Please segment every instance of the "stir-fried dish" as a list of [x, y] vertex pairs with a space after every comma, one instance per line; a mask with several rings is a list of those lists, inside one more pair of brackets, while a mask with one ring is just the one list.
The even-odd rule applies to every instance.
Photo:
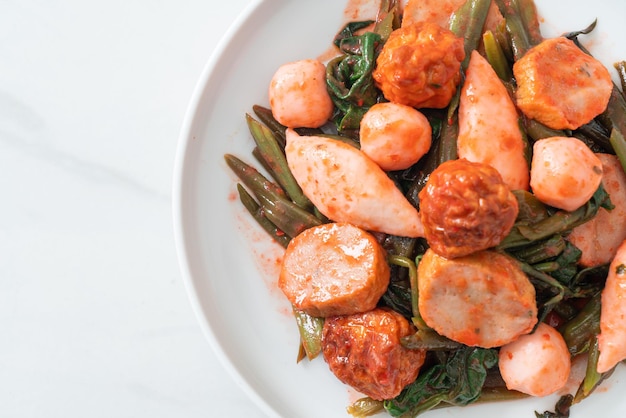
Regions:
[[[336, 378], [364, 395], [346, 409], [357, 418], [385, 411], [392, 416], [413, 417], [435, 408], [534, 396], [561, 395], [553, 411], [535, 412], [538, 417], [569, 417], [570, 407], [586, 399], [626, 358], [626, 251], [626, 61], [607, 69], [579, 40], [594, 29], [597, 22], [553, 38], [542, 37], [536, 8], [532, 0], [382, 0], [374, 20], [348, 22], [333, 39], [337, 55], [326, 62], [313, 58], [281, 64], [268, 84], [268, 107], [258, 104], [245, 116], [256, 146], [252, 152], [259, 168], [239, 156], [225, 154], [226, 162], [240, 180], [238, 190], [242, 204], [285, 251], [277, 284], [292, 306], [302, 345], [297, 360], [322, 358]], [[574, 394], [565, 392], [574, 362], [586, 362], [586, 372]], [[614, 83], [610, 72], [616, 68], [621, 84]]]

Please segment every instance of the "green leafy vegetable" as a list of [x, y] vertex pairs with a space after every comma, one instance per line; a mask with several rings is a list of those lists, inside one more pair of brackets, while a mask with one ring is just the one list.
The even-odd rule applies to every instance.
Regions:
[[578, 355], [587, 351], [595, 337], [600, 332], [600, 311], [601, 307], [600, 300], [600, 294], [599, 292], [590, 299], [590, 300], [580, 312], [572, 319], [561, 327], [559, 330], [563, 336], [569, 351], [572, 356]]
[[568, 394], [561, 397], [557, 403], [554, 412], [548, 411], [543, 412], [545, 413], [539, 413], [535, 412], [536, 418], [569, 418], [570, 414], [570, 410], [573, 400], [573, 396]]
[[[608, 194], [602, 185], [600, 186], [588, 202], [579, 208], [571, 212], [560, 210], [555, 212], [549, 216], [544, 216], [550, 212], [547, 207], [542, 211], [537, 211], [537, 218], [525, 218], [517, 220], [512, 230], [506, 238], [499, 244], [498, 248], [503, 249], [518, 248], [549, 237], [554, 234], [559, 233], [564, 233], [581, 224], [593, 218], [596, 214], [600, 207], [611, 209], [613, 208]], [[532, 207], [535, 211], [544, 204], [529, 193], [527, 194], [516, 194], [520, 207], [524, 206], [524, 216], [532, 212], [528, 209]]]
[[[376, 60], [384, 43], [391, 32], [400, 25], [400, 8], [398, 2], [391, 0], [383, 0], [378, 13], [379, 21], [369, 21], [349, 22], [336, 36], [333, 42], [343, 54], [330, 61], [327, 66], [326, 79], [329, 93], [336, 107], [336, 111], [333, 117], [337, 130], [341, 134], [358, 139], [358, 132], [360, 121], [369, 108], [376, 103], [385, 100], [381, 92], [376, 86], [372, 74], [376, 64]], [[374, 24], [373, 30], [366, 30], [359, 34], [364, 29]]]
[[393, 417], [408, 416], [416, 416], [443, 404], [460, 406], [469, 404], [476, 401], [480, 395], [489, 369], [497, 364], [498, 356], [496, 350], [471, 347], [464, 347], [452, 353], [445, 363], [435, 365], [426, 370], [422, 370], [416, 381], [408, 386], [394, 399], [385, 401], [385, 408]]
[[344, 54], [328, 62], [326, 75], [328, 90], [337, 110], [334, 116], [336, 126], [339, 133], [349, 134], [358, 131], [360, 121], [367, 110], [374, 104], [382, 99], [382, 95], [376, 87], [372, 75], [382, 43], [382, 36], [373, 32], [366, 32], [361, 35], [354, 35], [355, 31], [372, 23], [372, 22], [349, 23], [339, 34], [335, 40], [335, 44]]

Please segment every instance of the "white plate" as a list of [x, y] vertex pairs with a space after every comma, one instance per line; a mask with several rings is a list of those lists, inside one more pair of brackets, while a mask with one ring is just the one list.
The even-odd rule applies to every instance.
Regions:
[[[190, 104], [180, 138], [174, 182], [174, 210], [176, 239], [182, 271], [195, 312], [208, 339], [234, 377], [268, 415], [287, 418], [346, 417], [345, 407], [360, 396], [336, 380], [322, 359], [296, 364], [299, 339], [289, 306], [275, 285], [277, 264], [283, 250], [271, 242], [240, 205], [235, 190], [235, 179], [223, 159], [224, 153], [233, 153], [250, 162], [253, 141], [247, 130], [244, 115], [255, 104], [267, 105], [267, 88], [270, 77], [279, 65], [288, 61], [319, 56], [325, 52], [344, 21], [345, 1], [329, 0], [310, 2], [291, 0], [253, 1], [228, 32], [206, 67]], [[626, 27], [623, 23], [626, 7], [624, 1], [538, 0], [540, 14], [545, 17], [544, 34], [549, 36], [586, 27], [594, 18], [598, 18], [597, 31], [583, 39], [596, 55], [610, 66], [617, 59], [626, 59]], [[425, 416], [434, 417], [490, 418], [504, 416], [533, 417], [535, 410], [552, 410], [556, 397], [432, 411]], [[622, 416], [626, 408], [626, 374], [621, 369], [593, 396], [573, 408], [572, 417], [584, 417], [601, 414], [605, 418]]]

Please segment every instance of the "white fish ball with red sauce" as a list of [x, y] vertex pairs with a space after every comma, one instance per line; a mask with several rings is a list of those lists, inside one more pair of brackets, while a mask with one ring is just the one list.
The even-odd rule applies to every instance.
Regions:
[[501, 347], [499, 354], [499, 368], [503, 379], [508, 389], [518, 391], [533, 396], [542, 397], [555, 393], [564, 387], [568, 381], [571, 369], [571, 358], [565, 341], [560, 333], [554, 328], [544, 323], [540, 323], [532, 334], [523, 335], [515, 341]]
[[533, 155], [531, 167], [530, 185], [535, 196], [545, 204], [568, 211], [573, 211], [587, 202], [599, 187], [602, 179], [603, 168], [600, 159], [581, 141], [572, 137], [551, 137], [537, 140], [533, 147]]
[[373, 105], [364, 115], [360, 124], [360, 136], [361, 150], [379, 165], [383, 170], [390, 171], [406, 169], [417, 162], [430, 149], [432, 130], [428, 119], [415, 108], [397, 103], [386, 102]]
[[280, 66], [271, 79], [269, 89], [269, 101], [273, 116], [281, 124], [291, 128], [305, 127], [310, 128], [316, 128], [325, 124], [331, 118], [334, 108], [333, 102], [327, 90], [325, 75], [326, 69], [323, 63], [314, 59], [305, 59], [284, 64]]

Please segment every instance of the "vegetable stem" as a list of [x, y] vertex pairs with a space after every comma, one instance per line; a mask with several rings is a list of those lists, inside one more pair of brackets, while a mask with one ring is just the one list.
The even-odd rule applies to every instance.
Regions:
[[561, 253], [565, 248], [566, 244], [564, 238], [560, 235], [556, 235], [551, 237], [547, 240], [528, 247], [526, 247], [519, 251], [515, 252], [515, 256], [522, 259], [529, 264], [535, 264], [555, 257]]
[[483, 34], [483, 44], [485, 49], [485, 53], [488, 61], [494, 69], [500, 79], [505, 82], [509, 82], [512, 80], [513, 76], [511, 68], [502, 48], [498, 42], [493, 32], [489, 30]]
[[524, 117], [522, 118], [524, 127], [529, 137], [536, 141], [540, 139], [545, 138], [557, 136], [568, 136], [565, 132], [561, 130], [557, 130], [550, 128], [535, 120]]
[[384, 405], [383, 401], [378, 401], [368, 397], [367, 397], [356, 400], [352, 405], [347, 407], [347, 413], [351, 415], [355, 418], [361, 418], [371, 416], [383, 411], [384, 409]]
[[400, 6], [397, 0], [382, 0], [376, 17], [376, 22], [374, 28], [374, 32], [380, 35], [383, 41], [386, 41], [393, 30], [400, 26]]
[[506, 27], [509, 34], [512, 49], [515, 61], [522, 57], [530, 48], [539, 43], [542, 39], [537, 12], [533, 1], [527, 0], [495, 0], [498, 7], [506, 22]]
[[322, 221], [320, 220], [311, 213], [304, 210], [291, 202], [284, 199], [279, 199], [273, 200], [265, 194], [259, 194], [257, 197], [260, 203], [263, 207], [265, 216], [273, 223], [291, 237], [295, 237], [305, 230], [314, 226], [322, 224]]
[[477, 49], [482, 36], [482, 32], [491, 2], [491, 0], [468, 0], [456, 11], [452, 14], [449, 20], [449, 28], [455, 35], [464, 38], [465, 56], [464, 60], [461, 65], [463, 71], [467, 68], [472, 51]]
[[246, 113], [246, 121], [250, 131], [257, 145], [260, 155], [265, 162], [272, 176], [279, 184], [290, 198], [299, 206], [305, 209], [309, 209], [313, 206], [310, 201], [303, 193], [290, 170], [284, 152], [272, 131], [266, 126], [257, 121], [250, 115]]
[[526, 263], [520, 262], [518, 263], [522, 271], [529, 276], [537, 280], [544, 286], [546, 286], [554, 290], [556, 294], [544, 304], [544, 307], [548, 308], [560, 302], [566, 296], [567, 290], [560, 282], [551, 276], [541, 271], [540, 271]]
[[275, 136], [282, 149], [284, 149], [286, 142], [286, 127], [278, 122], [274, 117], [272, 113], [271, 109], [258, 105], [253, 105], [253, 110], [255, 114], [261, 122], [271, 129]]
[[268, 219], [264, 214], [263, 208], [260, 206], [241, 184], [237, 184], [237, 188], [240, 198], [240, 200], [244, 206], [262, 228], [277, 242], [283, 247], [286, 248], [291, 238], [288, 236]]
[[626, 172], [626, 141], [624, 137], [617, 129], [613, 129], [609, 138], [609, 140], [619, 160], [624, 172]]
[[[468, 66], [472, 51], [478, 48], [482, 35], [482, 31], [491, 2], [491, 0], [468, 0], [451, 15], [449, 22], [449, 28], [455, 35], [464, 39], [464, 43], [465, 57], [461, 64], [461, 72], [464, 73]], [[460, 99], [460, 93], [462, 86], [461, 82], [448, 107], [448, 119], [451, 120], [457, 112]]]
[[285, 232], [289, 237], [293, 238], [305, 229], [322, 223], [322, 221], [311, 213], [298, 206], [287, 198], [282, 188], [274, 183], [270, 181], [253, 167], [247, 164], [232, 154], [226, 154], [224, 157], [229, 166], [242, 181], [255, 195], [263, 209], [263, 215], [281, 230]]
[[284, 198], [282, 199], [287, 199], [285, 192], [280, 186], [270, 181], [255, 168], [235, 156], [231, 154], [225, 154], [224, 158], [227, 164], [242, 182], [256, 194], [262, 193], [265, 194], [270, 195], [275, 199]]
[[309, 360], [313, 360], [319, 355], [322, 350], [322, 334], [324, 319], [312, 316], [303, 311], [299, 310], [294, 307], [293, 309], [294, 315], [300, 335], [301, 341], [307, 357]]
[[599, 325], [601, 305], [601, 295], [599, 292], [591, 298], [580, 312], [576, 316], [561, 327], [560, 331], [564, 338], [572, 356], [578, 355], [588, 350], [592, 340], [600, 331]]
[[414, 317], [421, 317], [419, 313], [418, 304], [418, 284], [417, 269], [416, 264], [408, 258], [403, 256], [392, 255], [388, 257], [389, 263], [399, 266], [407, 268], [409, 272], [409, 279], [411, 287], [412, 313]]
[[585, 376], [578, 389], [574, 397], [573, 403], [578, 403], [590, 395], [601, 382], [603, 374], [597, 372], [597, 362], [599, 355], [599, 349], [597, 336], [590, 345]]
[[511, 232], [502, 241], [498, 246], [499, 249], [507, 249], [518, 248], [548, 237], [558, 233], [563, 233], [593, 218], [596, 214], [600, 207], [610, 204], [610, 198], [601, 184], [588, 203], [571, 212], [560, 210], [556, 211], [553, 215], [539, 220], [535, 222], [516, 222]]
[[458, 116], [455, 111], [454, 115], [450, 115], [448, 122], [443, 124], [437, 149], [437, 159], [438, 165], [446, 161], [458, 159], [457, 143], [459, 127], [458, 122]]

